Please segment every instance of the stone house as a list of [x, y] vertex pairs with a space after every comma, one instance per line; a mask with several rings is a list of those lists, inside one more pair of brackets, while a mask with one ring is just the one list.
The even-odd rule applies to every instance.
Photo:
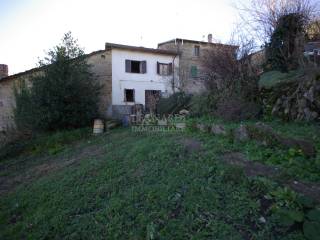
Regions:
[[205, 82], [206, 77], [204, 68], [202, 65], [203, 57], [210, 51], [222, 47], [227, 50], [231, 48], [234, 50], [238, 47], [234, 46], [217, 43], [214, 43], [212, 39], [212, 34], [208, 34], [208, 41], [198, 41], [178, 38], [168, 41], [157, 44], [159, 49], [172, 50], [179, 52], [180, 61], [179, 67], [180, 85], [180, 89], [188, 93], [194, 94], [198, 94], [206, 89]]
[[[125, 114], [129, 114], [133, 105], [138, 104], [143, 105], [146, 111], [150, 108], [153, 97], [166, 96], [178, 91], [184, 91], [188, 93], [199, 93], [205, 89], [201, 66], [201, 57], [207, 49], [214, 47], [220, 46], [221, 44], [212, 43], [212, 36], [208, 35], [208, 42], [180, 39], [176, 39], [159, 44], [157, 49], [124, 45], [109, 43], [105, 43], [105, 49], [93, 52], [86, 55], [87, 62], [91, 65], [91, 70], [99, 81], [103, 86], [100, 97], [99, 108], [100, 113], [106, 118], [120, 118]], [[14, 75], [8, 76], [8, 70], [6, 65], [0, 65], [0, 132], [6, 131], [14, 127], [13, 112], [15, 103], [13, 87], [24, 80], [30, 85], [30, 79], [37, 74], [41, 74], [41, 68], [36, 68], [20, 73]]]

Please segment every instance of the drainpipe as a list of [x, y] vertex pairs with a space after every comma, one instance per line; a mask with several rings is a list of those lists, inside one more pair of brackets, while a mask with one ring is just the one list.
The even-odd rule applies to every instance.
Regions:
[[173, 58], [172, 70], [173, 78], [172, 85], [173, 93], [175, 93], [175, 60], [177, 55], [176, 54]]
[[[173, 71], [172, 69], [173, 73], [173, 81], [172, 86], [174, 94], [175, 92], [175, 83], [174, 85], [175, 81], [175, 66], [174, 62], [175, 64], [175, 60], [178, 54], [179, 56], [180, 54], [180, 47], [178, 42], [176, 38], [175, 40], [175, 46], [177, 46], [177, 54], [174, 56], [173, 61], [173, 69], [172, 67]], [[179, 64], [180, 66], [180, 61]]]

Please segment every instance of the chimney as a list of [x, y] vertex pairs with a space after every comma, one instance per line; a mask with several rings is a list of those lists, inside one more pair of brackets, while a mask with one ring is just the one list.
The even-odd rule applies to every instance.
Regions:
[[8, 66], [4, 64], [0, 64], [0, 79], [1, 79], [8, 76]]
[[213, 34], [208, 34], [208, 43], [212, 43], [213, 36], [211, 35]]

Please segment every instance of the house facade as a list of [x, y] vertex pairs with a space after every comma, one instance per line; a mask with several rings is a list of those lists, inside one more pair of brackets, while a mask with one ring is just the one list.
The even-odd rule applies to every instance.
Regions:
[[179, 67], [179, 56], [176, 51], [163, 50], [129, 46], [123, 45], [106, 43], [106, 49], [111, 49], [112, 60], [112, 103], [107, 110], [107, 117], [120, 118], [122, 115], [131, 114], [131, 107], [136, 104], [143, 105], [145, 110], [149, 111], [152, 103], [152, 99], [162, 96], [169, 96], [178, 89], [179, 79], [179, 75], [177, 70]]

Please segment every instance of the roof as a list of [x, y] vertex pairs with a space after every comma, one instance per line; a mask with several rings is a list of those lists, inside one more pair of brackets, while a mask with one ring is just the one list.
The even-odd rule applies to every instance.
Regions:
[[141, 47], [126, 45], [110, 43], [105, 43], [105, 48], [106, 50], [113, 49], [121, 49], [133, 51], [142, 52], [153, 53], [167, 55], [178, 55], [178, 53], [177, 51], [158, 49]]
[[29, 70], [26, 70], [26, 71], [11, 75], [8, 76], [0, 79], [0, 83], [1, 82], [8, 80], [14, 79], [14, 78], [22, 76], [27, 74], [31, 74], [39, 71], [44, 67], [36, 67], [38, 68], [33, 68]]
[[[35, 73], [39, 71], [45, 67], [37, 67], [35, 68], [34, 68], [27, 70], [26, 71], [11, 75], [8, 76], [0, 79], [0, 82], [13, 79], [17, 77], [23, 76], [23, 75]], [[95, 51], [88, 54], [83, 55], [86, 57], [87, 57], [97, 54], [99, 54], [105, 52], [105, 50], [97, 50], [99, 51]]]
[[203, 41], [191, 40], [187, 39], [176, 38], [174, 39], [164, 42], [158, 44], [158, 47], [165, 44], [171, 43], [182, 42], [186, 42], [196, 44], [202, 45], [200, 44], [209, 45], [220, 45], [232, 47], [237, 47], [237, 46], [225, 44], [219, 43], [212, 43], [205, 41]]

